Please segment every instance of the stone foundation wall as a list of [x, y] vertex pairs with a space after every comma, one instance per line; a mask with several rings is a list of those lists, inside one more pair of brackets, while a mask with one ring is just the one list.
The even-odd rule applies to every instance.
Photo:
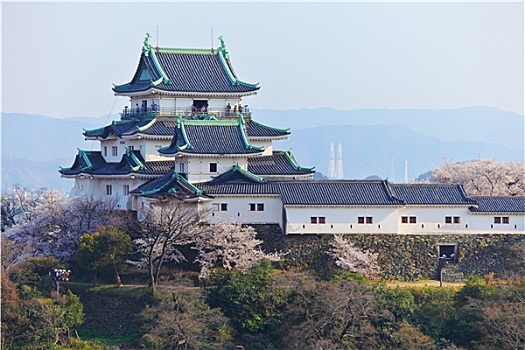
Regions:
[[[375, 235], [357, 234], [344, 236], [360, 248], [378, 253], [378, 261], [382, 271], [382, 277], [386, 279], [408, 280], [429, 279], [438, 279], [437, 245], [442, 244], [448, 244], [457, 245], [458, 251], [457, 262], [448, 265], [444, 271], [444, 279], [452, 281], [471, 275], [483, 276], [492, 272], [499, 278], [505, 278], [516, 272], [524, 273], [525, 269], [525, 262], [523, 257], [516, 257], [511, 248], [519, 243], [525, 245], [525, 235], [471, 235]], [[294, 235], [284, 236], [277, 225], [253, 225], [258, 233], [258, 238], [264, 240], [263, 249], [268, 252], [277, 251], [287, 252], [282, 263], [284, 268], [311, 269], [321, 276], [329, 275], [336, 269], [327, 254], [333, 236], [323, 235]]]

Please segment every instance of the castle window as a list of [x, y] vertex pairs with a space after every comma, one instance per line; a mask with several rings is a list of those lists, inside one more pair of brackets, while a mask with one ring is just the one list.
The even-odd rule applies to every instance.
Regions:
[[250, 211], [264, 211], [264, 203], [249, 203]]
[[406, 216], [402, 216], [401, 219], [401, 223], [405, 224], [408, 223], [408, 217]]
[[452, 218], [451, 216], [447, 216], [446, 218], [445, 216], [445, 223], [450, 224], [452, 223]]
[[509, 217], [502, 217], [502, 223], [505, 224], [509, 224]]
[[410, 218], [409, 216], [409, 221], [412, 225], [412, 222], [414, 225], [417, 221], [415, 216], [411, 216]]
[[455, 216], [453, 219], [454, 223], [455, 224], [459, 224], [460, 222], [460, 217]]
[[117, 155], [118, 157], [118, 150], [117, 146], [112, 146], [112, 156], [116, 157]]
[[494, 224], [501, 224], [501, 217], [494, 217]]
[[129, 185], [123, 185], [123, 194], [124, 196], [128, 196], [129, 194]]
[[134, 150], [134, 146], [132, 145], [130, 145], [129, 148], [132, 152]]
[[325, 217], [319, 217], [318, 220], [319, 224], [325, 224], [326, 222], [326, 221]]
[[220, 205], [220, 209], [221, 211], [225, 211], [229, 210], [227, 208], [227, 203], [221, 203]]
[[106, 195], [112, 195], [112, 185], [106, 185]]
[[120, 141], [121, 146], [122, 145], [125, 145], [125, 141]]
[[209, 166], [210, 172], [214, 173], [217, 172], [217, 163], [210, 163]]
[[372, 224], [373, 222], [373, 217], [358, 217], [358, 224]]
[[107, 150], [108, 152], [107, 146], [104, 146], [104, 155], [106, 158], [108, 154]]
[[313, 224], [317, 224], [317, 217], [311, 217], [310, 223]]

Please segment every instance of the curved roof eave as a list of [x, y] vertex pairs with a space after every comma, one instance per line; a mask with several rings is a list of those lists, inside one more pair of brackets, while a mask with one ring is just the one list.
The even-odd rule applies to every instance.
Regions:
[[142, 96], [146, 94], [151, 94], [156, 93], [166, 95], [171, 95], [175, 97], [244, 97], [254, 95], [256, 95], [258, 90], [259, 89], [255, 90], [243, 92], [208, 92], [186, 91], [177, 91], [165, 90], [151, 86], [146, 89], [142, 90], [126, 92], [117, 92], [113, 87], [114, 95], [117, 96]]

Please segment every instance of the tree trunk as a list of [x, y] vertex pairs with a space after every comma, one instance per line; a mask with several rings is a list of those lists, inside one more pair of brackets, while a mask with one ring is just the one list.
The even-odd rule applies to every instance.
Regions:
[[153, 262], [150, 262], [149, 267], [149, 286], [152, 290], [153, 293], [156, 293], [157, 291], [155, 277]]
[[114, 267], [115, 271], [115, 275], [117, 286], [120, 287], [122, 286], [122, 283], [120, 275], [116, 266]]

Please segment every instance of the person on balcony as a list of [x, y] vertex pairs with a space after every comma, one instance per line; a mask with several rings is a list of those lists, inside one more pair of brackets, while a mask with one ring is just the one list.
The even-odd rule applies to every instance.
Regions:
[[239, 106], [239, 113], [243, 113], [243, 107], [240, 103]]
[[229, 115], [230, 115], [231, 111], [231, 106], [229, 102], [226, 107], [226, 114]]

